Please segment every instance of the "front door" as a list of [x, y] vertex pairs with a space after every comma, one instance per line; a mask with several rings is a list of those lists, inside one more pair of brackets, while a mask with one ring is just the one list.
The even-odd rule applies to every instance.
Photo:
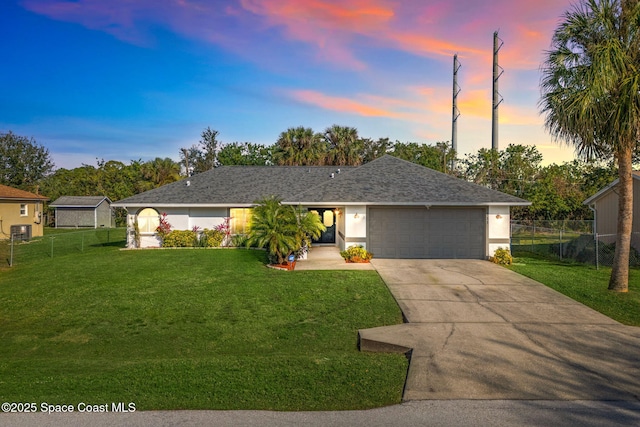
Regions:
[[330, 208], [309, 208], [309, 211], [313, 212], [319, 215], [322, 222], [325, 225], [326, 229], [317, 240], [315, 238], [312, 242], [314, 243], [329, 244], [333, 243], [334, 245], [336, 241], [336, 217], [335, 213], [336, 209]]

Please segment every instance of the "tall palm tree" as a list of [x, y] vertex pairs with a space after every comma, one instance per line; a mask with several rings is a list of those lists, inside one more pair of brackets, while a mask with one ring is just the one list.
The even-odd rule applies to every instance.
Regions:
[[316, 133], [310, 128], [300, 126], [295, 128], [290, 128], [286, 131], [281, 133], [278, 139], [273, 155], [275, 163], [279, 165], [300, 166], [311, 166], [322, 165], [326, 149], [320, 135]]
[[323, 136], [327, 144], [328, 153], [327, 154], [327, 163], [331, 165], [341, 166], [348, 165], [356, 166], [362, 164], [363, 141], [359, 138], [357, 129], [352, 127], [334, 125], [326, 129]]
[[588, 157], [613, 157], [617, 160], [619, 171], [619, 185], [618, 228], [614, 261], [609, 284], [609, 290], [624, 292], [628, 290], [629, 257], [633, 215], [632, 156], [638, 145], [640, 133], [640, 2], [636, 0], [582, 0], [565, 13], [563, 21], [554, 32], [551, 49], [542, 68], [540, 109], [545, 115], [545, 126], [557, 140], [564, 140], [575, 147], [578, 154]]
[[156, 157], [156, 158], [147, 162], [142, 165], [144, 177], [153, 183], [154, 188], [162, 186], [180, 180], [180, 164], [174, 161], [170, 158], [164, 158]]

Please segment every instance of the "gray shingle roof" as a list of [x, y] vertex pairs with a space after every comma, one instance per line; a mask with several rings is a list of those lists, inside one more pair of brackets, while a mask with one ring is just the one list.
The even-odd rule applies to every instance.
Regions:
[[387, 155], [359, 167], [340, 167], [340, 174], [337, 167], [230, 166], [222, 166], [186, 179], [119, 201], [114, 206], [131, 207], [181, 205], [189, 206], [206, 205], [248, 206], [264, 196], [275, 195], [281, 197], [285, 203], [323, 204], [454, 205], [500, 204], [507, 205], [526, 205], [531, 204], [522, 199], [486, 188], [391, 156]]
[[405, 205], [414, 204], [446, 205], [508, 204], [513, 205], [526, 205], [531, 204], [520, 198], [496, 191], [389, 155], [386, 155], [343, 174], [337, 176], [329, 183], [319, 184], [300, 193], [287, 197], [284, 201], [304, 204], [311, 203], [348, 203]]
[[[113, 206], [191, 205], [251, 205], [257, 200], [266, 196], [275, 195], [283, 198], [291, 194], [299, 193], [308, 188], [330, 179], [331, 172], [337, 175], [344, 174], [350, 167], [261, 166], [221, 166], [180, 181], [173, 183], [119, 201]], [[340, 174], [336, 173], [340, 168]]]
[[55, 207], [72, 207], [95, 208], [106, 199], [110, 204], [111, 202], [108, 197], [102, 196], [62, 196], [57, 199], [52, 203], [48, 206]]

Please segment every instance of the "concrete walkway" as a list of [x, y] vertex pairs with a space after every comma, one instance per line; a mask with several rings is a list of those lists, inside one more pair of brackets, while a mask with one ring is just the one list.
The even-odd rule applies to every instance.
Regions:
[[359, 331], [359, 343], [362, 351], [411, 351], [410, 365], [403, 400], [448, 399], [608, 400], [640, 401], [640, 328], [625, 326], [541, 284], [504, 268], [485, 261], [465, 260], [394, 260], [374, 259], [372, 263], [395, 297], [406, 319], [406, 324]]
[[340, 255], [339, 249], [334, 246], [322, 246], [315, 245], [311, 249], [306, 260], [301, 260], [297, 261], [295, 269], [297, 271], [312, 270], [375, 270], [370, 263], [346, 263], [345, 261]]

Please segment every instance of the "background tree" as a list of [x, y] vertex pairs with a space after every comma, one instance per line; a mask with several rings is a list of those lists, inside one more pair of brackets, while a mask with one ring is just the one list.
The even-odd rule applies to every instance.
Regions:
[[48, 149], [38, 144], [33, 138], [29, 139], [25, 137], [16, 135], [10, 131], [7, 133], [0, 133], [0, 183], [6, 185], [32, 192], [38, 192], [37, 187], [40, 181], [47, 176], [53, 171], [54, 165], [51, 159]]
[[500, 154], [498, 150], [482, 148], [475, 154], [468, 155], [462, 162], [461, 166], [463, 170], [463, 175], [466, 180], [496, 190], [499, 188], [503, 180], [503, 171], [499, 168]]
[[333, 125], [325, 130], [323, 137], [326, 144], [327, 153], [326, 162], [327, 165], [343, 166], [357, 166], [362, 163], [363, 147], [362, 140], [359, 138], [357, 129], [352, 127]]
[[219, 151], [217, 158], [220, 165], [266, 165], [271, 164], [271, 149], [260, 144], [255, 144], [247, 142], [243, 143], [234, 142], [230, 144], [223, 144]]
[[182, 165], [185, 169], [185, 175], [189, 176], [212, 169], [217, 166], [217, 156], [220, 142], [217, 139], [219, 132], [208, 127], [201, 133], [201, 138], [198, 144], [195, 144], [190, 147], [182, 147], [179, 152]]
[[361, 139], [362, 147], [362, 162], [367, 163], [388, 153], [392, 146], [389, 138], [380, 138], [374, 141], [374, 140], [369, 138]]
[[299, 127], [290, 128], [286, 131], [281, 133], [273, 149], [273, 162], [278, 165], [299, 166], [314, 166], [323, 165], [326, 157], [326, 145], [321, 135], [316, 133], [310, 128]]
[[396, 141], [388, 153], [396, 157], [442, 172], [447, 172], [447, 164], [455, 154], [446, 143], [436, 143], [436, 145], [431, 145], [413, 142], [409, 143], [404, 143]]
[[146, 181], [152, 188], [156, 188], [160, 186], [175, 182], [181, 179], [180, 172], [180, 164], [167, 157], [165, 158], [156, 157], [156, 158], [150, 161], [146, 162], [141, 166], [142, 170], [142, 174]]
[[551, 49], [542, 69], [540, 109], [545, 115], [545, 126], [554, 137], [572, 144], [581, 156], [613, 157], [617, 160], [619, 181], [618, 192], [619, 198], [616, 246], [609, 289], [620, 292], [628, 291], [629, 256], [633, 215], [632, 157], [637, 148], [640, 132], [640, 5], [637, 0], [582, 0], [564, 15], [564, 20], [554, 32]]

